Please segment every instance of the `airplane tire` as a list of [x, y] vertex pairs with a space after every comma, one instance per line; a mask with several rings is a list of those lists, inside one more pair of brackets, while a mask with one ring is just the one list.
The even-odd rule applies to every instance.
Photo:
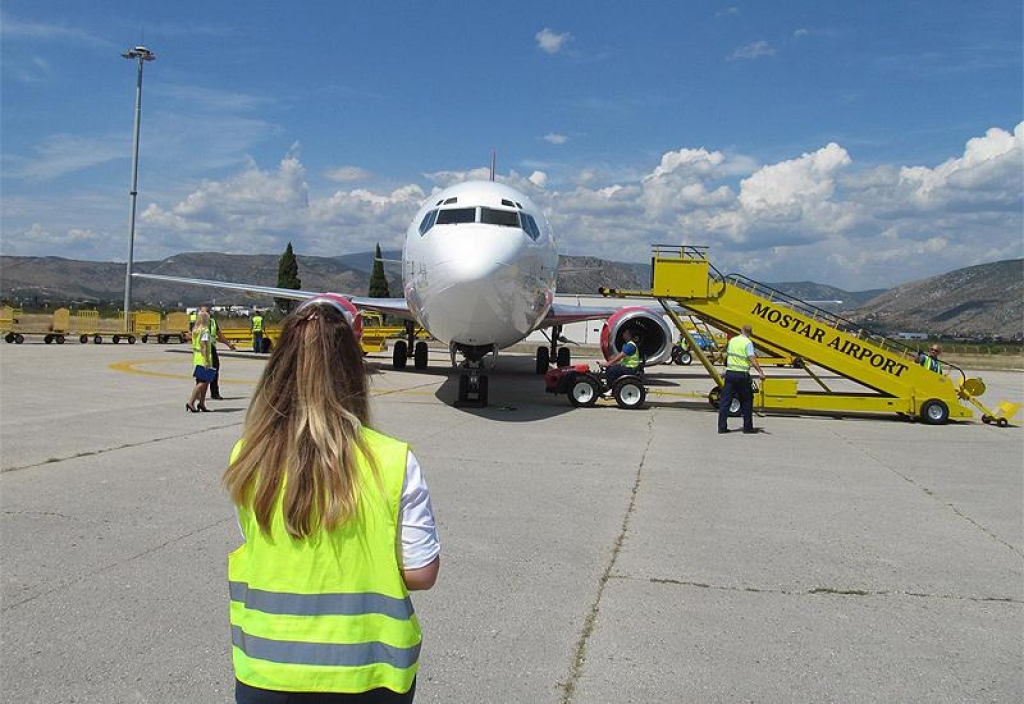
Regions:
[[408, 348], [407, 344], [403, 339], [395, 342], [393, 349], [393, 367], [397, 370], [405, 369], [407, 364], [407, 354]]
[[625, 378], [617, 381], [613, 389], [613, 396], [619, 408], [631, 410], [641, 408], [645, 402], [646, 396], [646, 389], [643, 383], [637, 378]]
[[414, 347], [414, 367], [418, 370], [426, 369], [428, 365], [428, 347], [426, 341], [418, 341]]
[[480, 407], [488, 406], [489, 378], [482, 374], [478, 379], [478, 400], [477, 402]]
[[931, 425], [940, 425], [948, 422], [949, 412], [948, 406], [943, 401], [936, 399], [930, 399], [921, 406], [920, 418], [923, 423]]
[[557, 360], [557, 367], [562, 368], [570, 366], [571, 362], [571, 352], [569, 348], [565, 347], [558, 348], [556, 360]]
[[591, 407], [595, 405], [600, 395], [600, 386], [593, 378], [583, 375], [579, 375], [572, 381], [567, 392], [567, 397], [573, 407]]
[[459, 375], [457, 398], [457, 403], [461, 404], [466, 402], [468, 397], [468, 374], [463, 373]]
[[550, 354], [547, 347], [540, 347], [537, 349], [536, 360], [536, 373], [542, 375], [548, 371], [550, 364]]

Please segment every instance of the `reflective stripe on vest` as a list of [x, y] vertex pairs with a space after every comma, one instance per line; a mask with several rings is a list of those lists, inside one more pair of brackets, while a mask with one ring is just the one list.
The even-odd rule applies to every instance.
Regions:
[[640, 366], [641, 360], [638, 347], [635, 342], [630, 341], [625, 344], [624, 347], [631, 344], [633, 346], [633, 350], [632, 354], [627, 354], [622, 361], [622, 365], [627, 368], [634, 369]]
[[728, 342], [726, 350], [727, 364], [727, 371], [731, 371], [748, 373], [751, 366], [747, 353], [748, 347], [751, 343], [750, 339], [741, 334], [734, 337]]
[[[228, 567], [234, 668], [237, 679], [251, 686], [278, 691], [361, 692], [383, 687], [398, 692], [408, 692], [416, 676], [421, 640], [420, 627], [400, 571], [397, 554], [399, 510], [408, 452], [408, 445], [365, 428], [362, 432], [378, 464], [383, 497], [366, 460], [357, 454], [360, 493], [357, 514], [331, 531], [321, 531], [306, 539], [296, 540], [287, 535], [281, 505], [283, 488], [278, 493], [269, 536], [260, 530], [250, 507], [238, 506], [238, 515], [247, 542], [230, 555]], [[237, 443], [231, 459], [236, 458], [242, 443]]]

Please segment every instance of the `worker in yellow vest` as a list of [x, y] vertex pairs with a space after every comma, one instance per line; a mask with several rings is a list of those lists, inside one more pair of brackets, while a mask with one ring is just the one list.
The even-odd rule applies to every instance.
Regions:
[[738, 398], [740, 402], [744, 433], [755, 433], [759, 431], [753, 426], [753, 393], [750, 374], [751, 366], [755, 369], [759, 377], [763, 380], [764, 374], [758, 363], [750, 337], [752, 330], [751, 325], [743, 325], [740, 334], [730, 339], [726, 347], [726, 371], [719, 401], [718, 418], [718, 434], [729, 433], [727, 423], [733, 398]]
[[263, 316], [258, 310], [254, 310], [251, 320], [251, 324], [253, 344], [252, 351], [257, 353], [263, 351]]
[[219, 379], [220, 359], [217, 350], [216, 343], [219, 341], [225, 344], [233, 351], [236, 349], [235, 343], [227, 338], [207, 306], [202, 306], [199, 311], [206, 312], [209, 316], [210, 344], [213, 368], [217, 370], [218, 374], [214, 377], [210, 383], [210, 398], [217, 400], [223, 400], [219, 387]]
[[606, 359], [605, 375], [606, 385], [610, 389], [620, 377], [629, 374], [636, 374], [642, 363], [642, 359], [638, 345], [631, 330], [624, 328], [622, 334], [624, 341], [621, 350], [610, 358]]
[[223, 480], [237, 509], [244, 544], [229, 555], [228, 571], [236, 703], [260, 702], [307, 701], [413, 702], [421, 641], [421, 630], [408, 592], [432, 587], [438, 575], [440, 550], [429, 493], [417, 461], [405, 443], [368, 428], [369, 396], [367, 376], [350, 309], [332, 295], [320, 295], [301, 304], [288, 317], [258, 385]]
[[941, 346], [937, 343], [932, 345], [927, 353], [922, 353], [920, 357], [920, 364], [931, 371], [941, 374], [943, 373], [942, 363], [939, 358], [942, 352]]

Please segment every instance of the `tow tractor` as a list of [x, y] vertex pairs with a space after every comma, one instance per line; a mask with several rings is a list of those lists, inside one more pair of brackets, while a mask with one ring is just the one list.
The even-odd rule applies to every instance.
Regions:
[[612, 386], [608, 387], [603, 367], [598, 371], [592, 370], [588, 364], [578, 364], [569, 366], [553, 368], [547, 371], [545, 375], [546, 392], [566, 395], [573, 407], [593, 407], [599, 399], [611, 396], [619, 408], [628, 409], [640, 409], [646, 400], [647, 390], [642, 378], [642, 374], [627, 374], [618, 378]]

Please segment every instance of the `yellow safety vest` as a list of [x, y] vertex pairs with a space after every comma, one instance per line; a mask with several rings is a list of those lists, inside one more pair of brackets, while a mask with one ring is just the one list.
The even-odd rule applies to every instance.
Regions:
[[751, 343], [750, 339], [744, 335], [740, 334], [735, 336], [728, 342], [726, 350], [727, 363], [726, 367], [727, 371], [749, 373], [751, 365], [747, 352], [748, 347]]
[[621, 362], [624, 367], [632, 369], [639, 367], [641, 360], [638, 346], [635, 341], [631, 341], [626, 344], [632, 344], [634, 349], [633, 353], [625, 356]]
[[192, 311], [189, 315], [189, 319], [190, 327], [194, 325], [197, 319], [197, 313], [196, 311]]
[[192, 331], [193, 361], [193, 365], [207, 367], [207, 361], [204, 357], [202, 351], [201, 339], [203, 331], [208, 331], [208, 328], [197, 328]]
[[254, 315], [251, 320], [252, 324], [252, 332], [262, 332], [263, 326], [263, 320], [262, 316], [258, 315]]
[[942, 366], [939, 360], [927, 354], [922, 356], [921, 365], [931, 371], [942, 374]]
[[[401, 574], [397, 555], [399, 510], [408, 452], [407, 444], [364, 428], [363, 433], [378, 463], [385, 494], [382, 498], [366, 459], [359, 456], [358, 467], [362, 491], [357, 514], [332, 531], [321, 531], [301, 541], [287, 535], [281, 505], [283, 491], [278, 494], [270, 535], [262, 533], [250, 507], [238, 506], [239, 522], [247, 541], [230, 555], [228, 565], [233, 662], [237, 679], [250, 686], [277, 691], [357, 693], [383, 687], [402, 693], [409, 691], [416, 677], [422, 634]], [[242, 446], [239, 440], [231, 456], [234, 460]]]

